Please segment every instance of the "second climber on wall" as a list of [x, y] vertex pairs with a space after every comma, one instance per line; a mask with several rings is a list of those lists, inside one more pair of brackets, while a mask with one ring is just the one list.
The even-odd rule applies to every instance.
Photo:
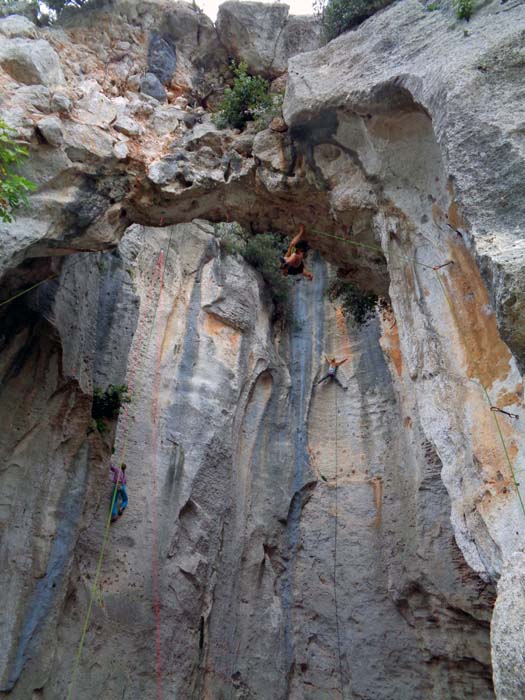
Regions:
[[316, 384], [317, 385], [326, 380], [331, 379], [335, 381], [341, 388], [346, 391], [349, 387], [344, 387], [337, 376], [337, 371], [339, 366], [346, 362], [348, 358], [344, 358], [339, 361], [334, 357], [330, 358], [325, 355], [325, 359], [329, 366], [328, 371]]

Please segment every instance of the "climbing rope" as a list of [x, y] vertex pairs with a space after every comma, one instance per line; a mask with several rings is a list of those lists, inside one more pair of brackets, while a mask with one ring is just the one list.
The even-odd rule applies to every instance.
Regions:
[[[310, 229], [320, 235], [329, 238], [341, 241], [351, 246], [379, 253], [385, 257], [384, 249], [379, 246], [372, 244], [367, 244], [325, 232], [315, 228]], [[433, 266], [426, 264], [410, 258], [402, 254], [394, 253], [389, 252], [389, 256], [429, 269], [433, 269]]]
[[[139, 363], [139, 354], [144, 347], [148, 347], [155, 324], [157, 310], [161, 305], [166, 264], [166, 260], [171, 244], [173, 233], [172, 229], [165, 255], [162, 250], [158, 256], [153, 275], [146, 294], [145, 311], [140, 324], [135, 349], [134, 357], [128, 381], [128, 392], [133, 396], [136, 374]], [[156, 369], [154, 415], [154, 464], [152, 470], [153, 556], [153, 581], [156, 636], [157, 672], [157, 690], [158, 700], [162, 700], [161, 638], [160, 629], [160, 599], [158, 585], [158, 527], [156, 505], [157, 442], [158, 438], [158, 395], [161, 354], [161, 345], [159, 341]], [[91, 589], [90, 598], [68, 691], [67, 700], [71, 700], [93, 606], [96, 596], [101, 569], [108, 541], [111, 522], [111, 517], [117, 493], [117, 486], [115, 486], [108, 516], [106, 523], [102, 545], [97, 563], [95, 577]], [[124, 437], [119, 462], [119, 468], [117, 478], [118, 482], [122, 473], [121, 466], [124, 462], [127, 451], [129, 432], [129, 411], [130, 403], [126, 403], [123, 421], [123, 431]], [[146, 345], [143, 344], [146, 325], [147, 312], [151, 305], [151, 298], [158, 277], [159, 293]]]
[[[453, 318], [459, 334], [463, 342], [464, 348], [470, 363], [477, 371], [477, 379], [482, 389], [495, 423], [498, 434], [502, 447], [511, 475], [513, 483], [515, 489], [524, 515], [525, 515], [525, 505], [519, 488], [519, 484], [516, 478], [515, 472], [501, 428], [497, 413], [508, 413], [493, 405], [487, 387], [480, 377], [480, 373], [478, 369], [479, 363], [473, 358], [465, 338], [462, 327], [451, 299], [441, 278], [436, 268], [434, 272]], [[518, 418], [517, 414], [507, 414], [514, 418]]]
[[[469, 360], [473, 366], [477, 367], [478, 363], [474, 361], [464, 335], [452, 301], [442, 281], [439, 271], [448, 266], [454, 264], [454, 260], [447, 260], [445, 263], [437, 265], [429, 265], [396, 253], [388, 253], [391, 257], [405, 260], [405, 261], [433, 271], [439, 283], [442, 292], [450, 311], [462, 340], [465, 351]], [[517, 493], [523, 514], [525, 515], [525, 504], [522, 496], [519, 490], [519, 486], [506, 444], [497, 414], [502, 410], [493, 405], [487, 388], [480, 378], [479, 377], [479, 371], [477, 380], [482, 388], [484, 395], [487, 401], [494, 420], [501, 445], [511, 474], [514, 487]], [[339, 240], [351, 246], [385, 254], [382, 247], [350, 240], [349, 239], [312, 228], [313, 231], [325, 237]], [[461, 233], [451, 226], [447, 224], [451, 230], [455, 232], [462, 237]], [[516, 417], [514, 413], [512, 417]]]
[[[67, 700], [71, 700], [79, 668], [81, 657], [94, 602], [96, 597], [101, 570], [109, 537], [112, 513], [117, 495], [117, 485], [115, 485], [110, 507], [106, 521], [101, 549], [99, 553], [94, 580], [91, 589], [89, 602], [85, 617], [80, 640], [76, 656], [67, 696]], [[162, 251], [159, 255], [151, 281], [147, 291], [145, 311], [139, 329], [139, 337], [135, 349], [134, 359], [128, 382], [128, 391], [132, 395], [134, 386], [134, 381], [138, 363], [138, 354], [141, 350], [150, 298], [162, 263]], [[129, 423], [129, 403], [126, 403], [123, 421], [124, 440], [119, 462], [119, 468], [117, 478], [117, 484], [120, 480], [122, 472], [121, 467], [126, 454]]]
[[334, 558], [333, 577], [334, 599], [335, 617], [337, 638], [339, 669], [339, 674], [341, 697], [344, 700], [344, 681], [342, 663], [341, 636], [340, 637], [339, 615], [337, 591], [337, 550], [338, 528], [339, 515], [338, 510], [338, 402], [337, 398], [339, 387], [335, 382], [332, 382], [335, 392], [335, 512], [334, 535]]

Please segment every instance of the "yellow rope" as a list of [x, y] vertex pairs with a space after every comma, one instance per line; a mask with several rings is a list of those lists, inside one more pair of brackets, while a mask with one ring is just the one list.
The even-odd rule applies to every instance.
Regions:
[[0, 303], [0, 307], [1, 307], [10, 303], [16, 299], [28, 293], [39, 286], [59, 276], [59, 273], [55, 273], [49, 277], [37, 283], [26, 289], [21, 291], [7, 299], [1, 302]]

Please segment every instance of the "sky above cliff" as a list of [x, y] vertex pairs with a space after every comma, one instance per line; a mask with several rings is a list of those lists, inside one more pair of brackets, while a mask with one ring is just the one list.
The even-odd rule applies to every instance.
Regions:
[[[312, 4], [312, 0], [287, 0], [286, 4], [288, 4], [290, 8], [290, 14], [298, 15], [303, 14], [313, 14]], [[225, 0], [197, 0], [197, 4], [204, 12], [210, 18], [215, 21], [219, 4]]]

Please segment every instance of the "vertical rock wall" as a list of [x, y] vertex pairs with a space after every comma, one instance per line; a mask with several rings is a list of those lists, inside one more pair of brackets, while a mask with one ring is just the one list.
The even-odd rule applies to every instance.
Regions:
[[[314, 282], [298, 281], [293, 285], [290, 323], [276, 327], [261, 279], [243, 262], [222, 253], [208, 223], [196, 222], [166, 229], [130, 228], [116, 256], [106, 256], [102, 282], [95, 285], [103, 294], [86, 307], [100, 312], [97, 326], [81, 341], [75, 332], [61, 340], [65, 348], [91, 347], [89, 377], [94, 371], [103, 381], [127, 379], [133, 399], [119, 420], [113, 460], [128, 464], [130, 504], [124, 516], [111, 527], [99, 578], [93, 589], [111, 493], [106, 471], [110, 452], [97, 435], [65, 442], [77, 457], [70, 460], [59, 506], [55, 489], [31, 497], [50, 513], [49, 549], [41, 553], [41, 579], [35, 582], [36, 564], [27, 575], [6, 667], [5, 698], [65, 698], [76, 664], [82, 629], [92, 597], [93, 605], [73, 690], [75, 698], [156, 698], [159, 669], [156, 636], [160, 632], [160, 675], [165, 697], [319, 700], [344, 697], [421, 699], [492, 698], [488, 630], [493, 590], [469, 570], [457, 548], [449, 520], [450, 503], [440, 478], [442, 463], [420, 427], [416, 412], [409, 415], [399, 380], [398, 336], [394, 316], [373, 320], [360, 330], [348, 326], [340, 310], [327, 301], [323, 293], [331, 271], [319, 256], [313, 259]], [[314, 386], [324, 370], [323, 352], [349, 357], [338, 373], [346, 390], [330, 382]], [[18, 512], [30, 511], [32, 501], [17, 481]], [[53, 469], [40, 475], [57, 486], [59, 458], [51, 454]], [[86, 394], [81, 393], [84, 432], [90, 420]], [[128, 289], [131, 280], [139, 300], [138, 315]], [[161, 602], [158, 631], [155, 611], [157, 598]], [[20, 555], [22, 544], [5, 540]], [[57, 294], [66, 296], [68, 285], [62, 284]], [[136, 328], [128, 353], [126, 340]]]

